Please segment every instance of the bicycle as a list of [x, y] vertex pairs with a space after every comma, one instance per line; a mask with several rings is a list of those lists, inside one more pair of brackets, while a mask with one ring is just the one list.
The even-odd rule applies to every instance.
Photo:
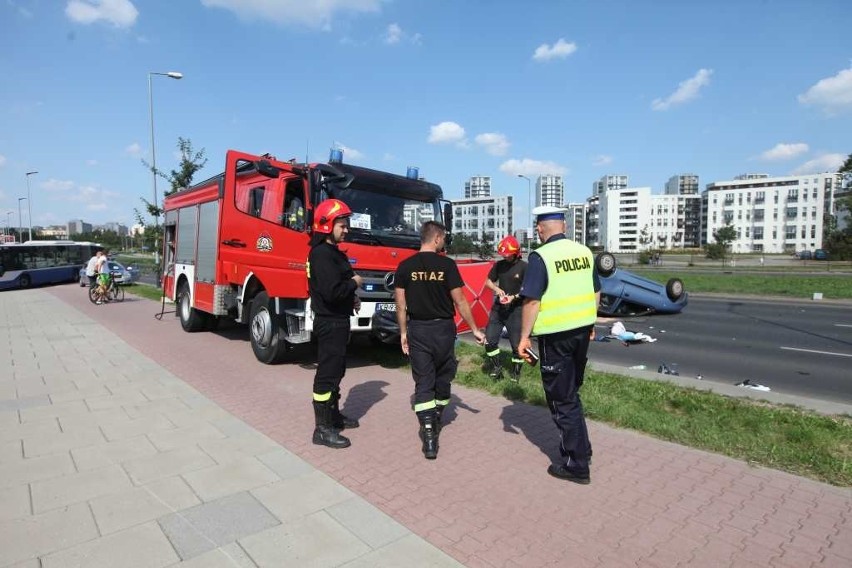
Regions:
[[91, 302], [95, 304], [104, 303], [112, 301], [123, 302], [125, 298], [125, 294], [124, 289], [117, 285], [115, 278], [115, 273], [110, 273], [107, 286], [105, 288], [100, 283], [89, 289], [89, 298]]

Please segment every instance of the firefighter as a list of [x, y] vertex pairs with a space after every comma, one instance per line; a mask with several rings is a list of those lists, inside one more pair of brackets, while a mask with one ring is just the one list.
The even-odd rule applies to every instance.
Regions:
[[418, 253], [400, 263], [395, 276], [395, 296], [402, 351], [409, 356], [415, 386], [414, 409], [419, 422], [423, 453], [426, 459], [436, 459], [442, 414], [450, 400], [451, 387], [457, 368], [454, 347], [457, 333], [454, 320], [455, 308], [470, 327], [478, 343], [484, 343], [484, 334], [478, 328], [462, 290], [464, 284], [455, 261], [440, 253], [445, 248], [446, 230], [439, 222], [427, 221], [420, 227], [421, 247]]
[[313, 385], [313, 405], [316, 425], [313, 435], [313, 443], [334, 448], [347, 448], [351, 441], [339, 432], [344, 429], [357, 428], [360, 423], [341, 414], [339, 409], [340, 393], [340, 383], [346, 372], [346, 353], [350, 332], [350, 317], [360, 309], [360, 300], [356, 293], [362, 282], [361, 277], [355, 274], [346, 255], [337, 247], [349, 231], [349, 218], [353, 213], [346, 204], [336, 199], [329, 199], [319, 203], [314, 212], [313, 233], [307, 265], [308, 281], [312, 309], [314, 313], [314, 329], [318, 342], [318, 364]]
[[536, 334], [538, 341], [542, 382], [553, 420], [560, 432], [560, 452], [565, 462], [548, 466], [548, 474], [557, 478], [583, 484], [590, 483], [589, 464], [592, 452], [579, 391], [583, 381], [588, 349], [593, 332], [600, 296], [600, 281], [595, 269], [592, 253], [586, 246], [568, 239], [565, 234], [564, 209], [541, 205], [533, 210], [536, 220], [536, 230], [543, 245], [531, 254], [521, 290], [523, 301], [520, 352], [529, 363], [534, 363], [534, 358], [528, 351], [531, 347], [530, 334]]
[[516, 383], [519, 379], [524, 360], [517, 351], [521, 328], [521, 303], [519, 295], [527, 264], [521, 257], [520, 245], [513, 236], [507, 236], [498, 243], [497, 252], [503, 259], [493, 264], [484, 285], [494, 293], [494, 301], [492, 306], [486, 331], [485, 353], [486, 357], [486, 370], [493, 379], [498, 380], [502, 379], [502, 367], [499, 343], [504, 326], [508, 331], [512, 352], [510, 379]]

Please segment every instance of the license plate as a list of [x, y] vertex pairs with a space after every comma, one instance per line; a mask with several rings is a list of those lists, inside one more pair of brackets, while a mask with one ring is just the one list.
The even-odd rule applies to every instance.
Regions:
[[396, 304], [394, 303], [378, 303], [376, 306], [376, 311], [382, 311], [395, 312], [396, 310]]

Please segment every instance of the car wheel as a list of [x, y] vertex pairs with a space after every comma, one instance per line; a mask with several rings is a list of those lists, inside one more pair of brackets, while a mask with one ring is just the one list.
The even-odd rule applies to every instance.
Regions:
[[600, 276], [607, 277], [612, 275], [616, 269], [616, 261], [614, 256], [611, 253], [603, 252], [598, 254], [595, 260], [595, 266]]
[[265, 291], [261, 291], [252, 299], [249, 325], [251, 345], [257, 360], [265, 364], [274, 364], [280, 362], [285, 356], [287, 349], [287, 343], [280, 328], [277, 318], [270, 309], [269, 297]]
[[27, 288], [30, 286], [31, 282], [31, 277], [27, 274], [22, 274], [19, 279], [19, 284], [20, 288]]
[[669, 279], [666, 285], [666, 293], [668, 297], [671, 301], [676, 301], [680, 299], [683, 295], [684, 291], [684, 287], [683, 282], [677, 278]]
[[194, 332], [203, 331], [206, 327], [206, 321], [205, 314], [191, 307], [191, 299], [189, 287], [186, 283], [182, 283], [178, 291], [178, 313], [182, 327], [187, 332]]

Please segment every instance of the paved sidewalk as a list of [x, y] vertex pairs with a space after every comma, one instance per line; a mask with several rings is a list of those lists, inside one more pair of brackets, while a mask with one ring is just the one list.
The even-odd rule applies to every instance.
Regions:
[[[344, 380], [345, 412], [361, 419], [362, 427], [349, 433], [354, 446], [340, 452], [311, 445], [310, 362], [267, 367], [254, 361], [244, 329], [186, 335], [172, 316], [154, 320], [159, 305], [131, 297], [122, 305], [93, 306], [74, 285], [0, 295], [0, 334], [7, 335], [16, 375], [0, 382], [0, 415], [0, 566], [41, 555], [71, 565], [97, 546], [102, 554], [136, 545], [147, 553], [126, 556], [158, 567], [189, 557], [200, 543], [219, 547], [189, 560], [200, 565], [288, 565], [380, 565], [444, 565], [455, 560], [468, 566], [849, 566], [852, 562], [852, 492], [590, 422], [595, 454], [591, 486], [580, 486], [552, 479], [544, 472], [556, 448], [556, 432], [545, 409], [517, 403], [461, 387], [456, 388], [437, 461], [423, 460], [409, 403], [412, 379], [403, 371], [354, 363]], [[160, 543], [173, 555], [155, 563], [157, 547], [147, 541]], [[29, 528], [32, 522], [44, 523], [38, 539]], [[20, 552], [24, 544], [51, 548]], [[375, 520], [362, 520], [365, 508]], [[97, 377], [82, 369], [95, 366]]]
[[[459, 566], [456, 561], [335, 480], [226, 411], [98, 323], [44, 290], [0, 293], [0, 481], [0, 566], [33, 567], [158, 567], [351, 566]], [[97, 307], [123, 325], [130, 325], [118, 304]]]

